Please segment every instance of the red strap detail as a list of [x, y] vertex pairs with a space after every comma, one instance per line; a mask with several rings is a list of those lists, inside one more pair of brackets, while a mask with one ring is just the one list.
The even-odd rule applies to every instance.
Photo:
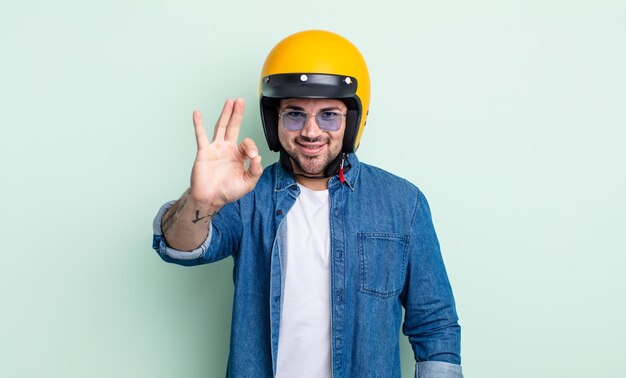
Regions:
[[345, 183], [346, 180], [344, 174], [344, 168], [342, 165], [339, 170], [339, 178], [341, 183]]

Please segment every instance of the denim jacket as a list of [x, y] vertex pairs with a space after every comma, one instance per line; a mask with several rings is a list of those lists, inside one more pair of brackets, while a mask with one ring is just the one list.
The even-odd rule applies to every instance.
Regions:
[[[345, 175], [345, 183], [334, 177], [328, 183], [330, 200], [331, 352], [333, 377], [401, 377], [399, 338], [400, 326], [411, 342], [416, 362], [416, 377], [424, 378], [447, 377], [462, 377], [460, 362], [460, 330], [453, 297], [426, 199], [418, 189], [407, 181], [375, 167], [362, 163], [352, 154], [349, 158], [352, 167]], [[208, 263], [232, 256], [234, 260], [234, 294], [230, 350], [227, 377], [274, 377], [276, 367], [283, 277], [281, 263], [285, 242], [284, 220], [300, 191], [293, 177], [277, 163], [267, 168], [253, 191], [236, 201], [226, 205], [213, 218], [207, 240], [196, 250], [189, 252], [177, 251], [167, 246], [162, 236], [160, 226], [164, 213], [174, 202], [169, 202], [161, 208], [154, 221], [153, 247], [165, 261], [187, 266]], [[402, 308], [406, 314], [402, 323]]]

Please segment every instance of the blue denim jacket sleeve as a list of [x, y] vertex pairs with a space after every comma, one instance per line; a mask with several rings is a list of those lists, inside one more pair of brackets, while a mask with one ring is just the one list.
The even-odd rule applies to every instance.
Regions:
[[417, 364], [416, 363], [415, 378], [463, 378], [462, 370], [460, 365], [445, 362], [437, 361], [425, 361]]
[[153, 221], [153, 241], [152, 246], [163, 260], [168, 262], [186, 266], [190, 266], [208, 263], [216, 261], [226, 257], [233, 253], [237, 245], [238, 236], [237, 231], [241, 229], [233, 225], [239, 224], [235, 222], [225, 222], [225, 218], [238, 219], [239, 217], [236, 204], [228, 204], [221, 209], [209, 225], [209, 232], [207, 237], [203, 243], [197, 248], [191, 251], [183, 251], [177, 250], [168, 246], [163, 236], [161, 225], [163, 217], [169, 208], [173, 206], [176, 201], [169, 201], [160, 208]]
[[418, 192], [417, 204], [413, 218], [414, 229], [413, 242], [409, 259], [407, 283], [403, 296], [403, 303], [405, 307], [405, 315], [403, 331], [408, 337], [413, 349], [416, 362], [416, 377], [422, 378], [447, 377], [462, 377], [460, 351], [460, 329], [453, 296], [433, 224], [428, 203], [422, 193]]

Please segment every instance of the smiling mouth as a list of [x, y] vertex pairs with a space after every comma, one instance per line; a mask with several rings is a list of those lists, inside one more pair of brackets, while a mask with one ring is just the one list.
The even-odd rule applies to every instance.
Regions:
[[326, 145], [325, 143], [321, 144], [311, 144], [296, 142], [297, 144], [300, 148], [302, 152], [308, 155], [315, 155], [319, 153]]

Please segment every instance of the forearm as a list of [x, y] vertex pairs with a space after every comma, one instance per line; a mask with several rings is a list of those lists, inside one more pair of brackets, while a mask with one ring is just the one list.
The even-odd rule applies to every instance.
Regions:
[[190, 194], [190, 190], [187, 190], [175, 204], [167, 211], [162, 220], [161, 227], [164, 238], [168, 246], [175, 249], [183, 251], [192, 251], [204, 242], [208, 234], [208, 226], [212, 219], [219, 209], [219, 208], [198, 202]]

